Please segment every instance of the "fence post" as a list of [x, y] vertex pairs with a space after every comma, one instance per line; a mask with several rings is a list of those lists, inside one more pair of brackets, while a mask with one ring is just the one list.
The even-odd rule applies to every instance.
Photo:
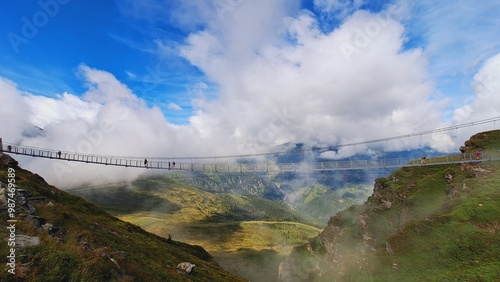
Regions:
[[0, 154], [3, 154], [3, 147], [2, 138], [0, 138]]

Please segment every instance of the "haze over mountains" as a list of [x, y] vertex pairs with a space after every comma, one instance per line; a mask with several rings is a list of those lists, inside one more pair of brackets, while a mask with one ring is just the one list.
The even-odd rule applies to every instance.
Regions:
[[[19, 169], [21, 211], [19, 237], [42, 244], [21, 249], [19, 280], [29, 280], [46, 271], [46, 281], [79, 280], [203, 280], [238, 280], [235, 274], [250, 280], [367, 279], [385, 277], [398, 281], [409, 278], [467, 280], [496, 278], [494, 257], [497, 253], [496, 192], [490, 188], [497, 183], [497, 165], [478, 162], [472, 164], [407, 168], [384, 166], [386, 160], [398, 158], [398, 164], [443, 154], [457, 154], [466, 141], [467, 150], [499, 149], [495, 141], [500, 120], [500, 1], [368, 0], [90, 0], [84, 1], [42, 0], [25, 2], [3, 1], [0, 16], [0, 136], [5, 148], [40, 148], [62, 153], [137, 161], [189, 163], [216, 168], [205, 171], [154, 170], [145, 166], [131, 168], [16, 155], [2, 155], [0, 167]], [[230, 164], [270, 166], [288, 163], [286, 170], [224, 173], [216, 167]], [[338, 160], [349, 164], [378, 162], [378, 169], [311, 170], [302, 168], [333, 167]], [[440, 250], [429, 262], [438, 265], [440, 255], [447, 261], [438, 267], [426, 265], [421, 252], [411, 248], [413, 242], [423, 250]], [[466, 243], [465, 247], [443, 240], [455, 228]], [[179, 261], [197, 264], [192, 275], [176, 270]], [[154, 262], [146, 268], [138, 267], [150, 252]], [[419, 274], [409, 271], [413, 257], [418, 263]], [[0, 170], [3, 189], [9, 176]], [[426, 245], [423, 241], [428, 234], [437, 236]], [[4, 203], [1, 210], [3, 220], [9, 207]], [[431, 202], [428, 211], [419, 200]], [[427, 268], [435, 272], [419, 276]], [[426, 232], [436, 227], [437, 233]]]
[[[57, 11], [32, 39], [15, 50], [8, 40], [1, 42], [0, 93], [0, 119], [9, 121], [9, 125], [0, 127], [0, 136], [7, 142], [51, 149], [94, 154], [149, 157], [216, 156], [272, 152], [284, 144], [303, 144], [307, 147], [333, 146], [408, 134], [498, 117], [499, 55], [497, 1], [488, 0], [479, 6], [467, 0], [438, 3], [434, 1], [282, 1], [217, 1], [213, 3], [151, 0], [141, 4], [132, 1], [68, 3], [64, 5], [48, 0], [43, 4], [56, 3]], [[439, 151], [455, 151], [472, 133], [490, 129], [478, 127], [437, 133], [427, 138], [408, 138], [375, 145], [387, 152], [429, 147]], [[21, 163], [61, 187], [68, 187], [99, 174], [113, 182], [121, 178], [110, 168], [81, 167], [67, 171], [35, 159], [19, 159]], [[4, 5], [1, 29], [9, 36], [22, 34], [24, 24], [45, 11], [37, 2], [26, 6]], [[380, 148], [357, 146], [323, 153], [325, 158], [342, 158]], [[139, 174], [129, 172], [131, 181]]]
[[[118, 220], [92, 204], [46, 184], [42, 178], [22, 169], [7, 155], [2, 155], [0, 164], [2, 185], [2, 219], [6, 217], [7, 194], [6, 189], [7, 167], [15, 169], [18, 201], [18, 237], [26, 238], [19, 242], [19, 262], [16, 266], [19, 281], [32, 278], [52, 280], [97, 279], [101, 281], [140, 279], [156, 280], [239, 281], [237, 277], [222, 270], [219, 266], [246, 279], [262, 281], [331, 281], [332, 276], [336, 279], [392, 279], [410, 281], [456, 278], [494, 281], [500, 277], [497, 257], [500, 253], [498, 230], [499, 223], [498, 161], [475, 160], [471, 163], [448, 164], [402, 168], [375, 180], [373, 193], [357, 185], [339, 187], [316, 183], [294, 190], [298, 200], [293, 204], [275, 196], [286, 189], [284, 183], [291, 180], [253, 175], [247, 178], [225, 173], [192, 175], [189, 181], [172, 174], [146, 176], [127, 184], [111, 184], [104, 187], [83, 186], [71, 192], [82, 196], [124, 221]], [[488, 150], [500, 157], [499, 130], [476, 134], [465, 143], [465, 154]], [[195, 262], [193, 273], [185, 273], [173, 267], [182, 262]], [[197, 188], [186, 183], [203, 181], [210, 182]], [[322, 218], [332, 216], [322, 231], [312, 225], [325, 226]], [[149, 267], [136, 268], [139, 261]], [[358, 200], [371, 194], [366, 203]], [[135, 225], [160, 236], [155, 237]], [[450, 234], [456, 234], [456, 240], [450, 239]], [[204, 246], [192, 246], [178, 241]], [[291, 255], [287, 256], [294, 245]]]

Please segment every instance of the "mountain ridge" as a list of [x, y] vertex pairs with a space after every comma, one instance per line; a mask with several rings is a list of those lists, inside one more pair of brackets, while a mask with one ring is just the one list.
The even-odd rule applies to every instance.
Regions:
[[[245, 281], [224, 270], [214, 262], [212, 256], [200, 246], [193, 246], [149, 233], [137, 226], [120, 220], [112, 216], [97, 206], [47, 184], [43, 178], [19, 167], [17, 161], [6, 154], [0, 154], [0, 166], [1, 194], [0, 213], [1, 223], [0, 233], [3, 238], [12, 238], [16, 245], [0, 244], [0, 251], [4, 256], [4, 262], [8, 263], [7, 254], [15, 253], [13, 274], [3, 270], [0, 276], [2, 281], [142, 281], [219, 281]], [[16, 223], [9, 222], [9, 199], [16, 199], [16, 204], [13, 215]], [[196, 265], [189, 273], [176, 267], [188, 262]], [[16, 187], [12, 194], [7, 188], [14, 178]], [[7, 227], [15, 224], [15, 231], [9, 235]]]
[[[386, 177], [378, 178], [375, 182], [373, 193], [364, 204], [352, 206], [332, 216], [324, 230], [307, 244], [295, 247], [290, 255], [279, 267], [279, 281], [484, 281], [498, 281], [500, 277], [500, 243], [500, 221], [500, 195], [497, 188], [500, 183], [500, 162], [476, 162], [447, 165], [439, 165], [398, 169]], [[500, 130], [477, 133], [464, 143], [466, 151], [500, 149]]]

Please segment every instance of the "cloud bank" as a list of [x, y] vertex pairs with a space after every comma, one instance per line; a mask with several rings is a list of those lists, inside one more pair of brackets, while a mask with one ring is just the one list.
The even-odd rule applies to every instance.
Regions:
[[[158, 107], [151, 107], [111, 73], [81, 64], [77, 72], [88, 88], [85, 93], [62, 93], [54, 99], [20, 92], [14, 83], [0, 78], [0, 119], [10, 122], [0, 127], [0, 134], [6, 141], [50, 149], [104, 155], [158, 157], [208, 156], [260, 153], [271, 151], [286, 143], [304, 143], [308, 146], [336, 145], [401, 135], [498, 116], [499, 110], [500, 55], [492, 56], [479, 70], [471, 83], [475, 92], [455, 110], [451, 120], [443, 121], [442, 113], [451, 100], [439, 95], [429, 71], [429, 59], [422, 47], [405, 47], [407, 31], [402, 23], [388, 11], [376, 14], [365, 11], [358, 11], [346, 17], [342, 25], [330, 32], [322, 32], [312, 12], [297, 10], [295, 5], [285, 1], [257, 1], [253, 3], [235, 1], [230, 5], [198, 5], [196, 10], [185, 9], [182, 21], [188, 21], [192, 12], [200, 15], [193, 24], [206, 27], [191, 31], [178, 50], [178, 54], [202, 71], [214, 89], [203, 82], [190, 86], [198, 94], [190, 101], [196, 110], [186, 125], [171, 124]], [[133, 179], [144, 171], [137, 169], [82, 165], [26, 158], [20, 158], [24, 166], [41, 174], [50, 182], [63, 187], [78, 185], [83, 181], [114, 182]], [[374, 144], [390, 151], [427, 146], [443, 151], [454, 151], [467, 138], [481, 128], [469, 130], [460, 130], [458, 137], [446, 132], [423, 138], [397, 140], [384, 144]], [[356, 154], [350, 147], [348, 151], [326, 152], [325, 156], [334, 158]], [[355, 150], [371, 152], [369, 146], [358, 146]], [[177, 112], [183, 109], [171, 102], [168, 106]], [[34, 125], [44, 130], [35, 130]]]

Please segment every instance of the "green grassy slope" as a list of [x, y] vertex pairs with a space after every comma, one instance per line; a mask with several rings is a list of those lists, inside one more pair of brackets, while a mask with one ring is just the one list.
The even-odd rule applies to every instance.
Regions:
[[298, 213], [290, 209], [286, 204], [255, 197], [223, 193], [213, 193], [201, 190], [165, 176], [139, 178], [129, 185], [114, 185], [97, 188], [82, 188], [71, 191], [104, 208], [121, 219], [139, 226], [150, 232], [166, 238], [170, 236], [174, 239], [193, 244], [200, 245], [212, 254], [217, 262], [226, 269], [253, 281], [274, 281], [277, 277], [277, 265], [291, 250], [294, 245], [301, 244], [320, 233], [320, 229], [312, 226]]
[[[40, 238], [40, 245], [18, 249], [16, 253], [17, 260], [15, 276], [2, 270], [0, 274], [0, 281], [193, 281], [241, 281], [242, 279], [225, 271], [213, 262], [211, 257], [203, 248], [160, 237], [147, 232], [137, 226], [120, 220], [110, 215], [100, 208], [76, 196], [71, 195], [47, 184], [42, 178], [18, 167], [15, 161], [6, 155], [0, 155], [0, 179], [4, 188], [7, 181], [8, 163], [15, 169], [15, 179], [19, 189], [24, 189], [23, 196], [27, 202], [20, 199], [16, 207], [16, 236], [26, 235]], [[0, 219], [0, 237], [6, 239], [9, 235], [6, 228], [8, 215], [3, 201]], [[188, 275], [175, 269], [178, 264], [188, 261], [196, 265], [193, 272]], [[5, 262], [10, 247], [5, 242], [0, 244], [0, 253]], [[28, 212], [31, 207], [32, 213]], [[48, 223], [53, 225], [42, 225]]]
[[297, 211], [311, 221], [321, 226], [326, 225], [330, 217], [334, 214], [353, 205], [362, 203], [370, 194], [372, 188], [365, 187], [362, 185], [351, 185], [335, 190], [320, 184], [314, 184], [297, 190], [297, 191], [289, 196], [293, 199], [292, 203]]
[[228, 193], [263, 198], [271, 200], [282, 200], [284, 196], [276, 184], [266, 177], [263, 177], [257, 174], [247, 173], [206, 172], [184, 172], [182, 173], [172, 173], [171, 176], [174, 179], [205, 191], [216, 193]]
[[[500, 162], [480, 162], [479, 163], [406, 168], [399, 169], [386, 178], [377, 179], [373, 194], [362, 206], [353, 206], [332, 217], [324, 231], [307, 245], [295, 248], [291, 255], [282, 266], [281, 278], [285, 281], [292, 279], [301, 281], [500, 281]], [[465, 143], [469, 151], [479, 149], [500, 150], [500, 131], [492, 131], [474, 135]]]
[[123, 184], [109, 185], [105, 187], [93, 188], [82, 187], [71, 191], [71, 193], [79, 195], [118, 216], [124, 216], [134, 214], [146, 214], [166, 220], [171, 223], [186, 222], [198, 222], [213, 223], [258, 220], [287, 221], [309, 223], [303, 216], [293, 210], [286, 204], [256, 197], [222, 193], [212, 193], [195, 188], [189, 185], [172, 179], [166, 176], [143, 177], [127, 185]]

